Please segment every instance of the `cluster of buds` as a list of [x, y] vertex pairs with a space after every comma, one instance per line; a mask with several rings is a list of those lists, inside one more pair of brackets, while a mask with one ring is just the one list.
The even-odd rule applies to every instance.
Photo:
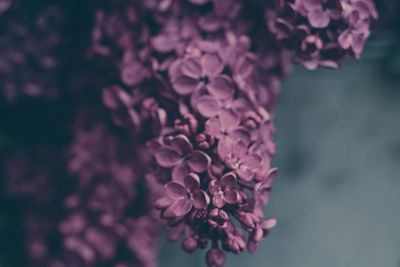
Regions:
[[375, 5], [372, 0], [304, 0], [286, 1], [282, 0], [277, 3], [279, 9], [270, 10], [266, 12], [267, 23], [272, 32], [276, 33], [276, 38], [284, 45], [290, 49], [295, 51], [295, 62], [300, 64], [309, 69], [314, 69], [321, 66], [337, 68], [344, 60], [348, 56], [358, 59], [363, 49], [365, 43], [370, 34], [370, 25], [372, 20], [376, 20], [378, 17]]

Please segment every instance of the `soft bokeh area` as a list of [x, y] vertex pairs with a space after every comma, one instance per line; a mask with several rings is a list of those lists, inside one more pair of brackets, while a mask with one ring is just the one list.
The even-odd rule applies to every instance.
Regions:
[[[377, 33], [368, 44], [361, 60], [348, 62], [339, 70], [322, 69], [311, 72], [297, 66], [284, 83], [276, 115], [276, 128], [277, 155], [274, 163], [279, 169], [278, 177], [274, 183], [270, 201], [266, 209], [267, 216], [278, 218], [278, 224], [254, 255], [228, 256], [226, 267], [253, 266], [290, 267], [400, 267], [400, 209], [400, 79], [399, 52], [395, 32]], [[160, 254], [160, 267], [204, 266], [201, 252], [194, 255], [182, 254], [178, 244], [165, 244]]]

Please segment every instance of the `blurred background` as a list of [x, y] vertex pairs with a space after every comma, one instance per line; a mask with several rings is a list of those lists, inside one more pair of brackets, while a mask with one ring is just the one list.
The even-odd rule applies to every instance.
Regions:
[[[244, 254], [240, 256], [229, 256], [225, 267], [248, 266], [298, 267], [400, 267], [400, 78], [400, 33], [398, 25], [393, 22], [373, 31], [373, 35], [368, 42], [360, 61], [348, 61], [338, 70], [321, 69], [314, 71], [308, 71], [300, 67], [295, 67], [292, 73], [284, 82], [275, 118], [277, 151], [274, 163], [279, 169], [278, 177], [274, 183], [270, 201], [266, 208], [267, 216], [278, 218], [278, 226], [272, 230], [270, 236], [260, 244], [260, 248], [255, 255]], [[3, 190], [4, 179], [0, 179], [0, 267], [14, 267], [9, 251], [18, 251], [22, 246], [21, 239], [19, 203], [8, 198]], [[190, 255], [182, 252], [179, 243], [164, 243], [159, 254], [159, 267], [188, 267], [205, 266], [203, 250]], [[7, 158], [8, 147], [18, 144], [18, 138], [11, 138], [0, 131], [0, 158]], [[15, 257], [24, 255], [11, 254]]]
[[[292, 74], [284, 81], [282, 93], [279, 100], [275, 122], [277, 129], [275, 136], [277, 148], [274, 164], [279, 168], [278, 177], [274, 182], [270, 201], [265, 209], [267, 216], [278, 218], [278, 225], [271, 232], [269, 237], [261, 243], [258, 251], [253, 255], [246, 253], [239, 256], [229, 255], [226, 267], [253, 266], [292, 267], [400, 267], [400, 70], [400, 57], [399, 34], [391, 24], [392, 29], [388, 28], [374, 33], [368, 43], [360, 61], [348, 61], [338, 70], [321, 69], [311, 72], [296, 66]], [[160, 254], [160, 267], [204, 266], [202, 251], [193, 256], [181, 253], [180, 244], [164, 244]]]

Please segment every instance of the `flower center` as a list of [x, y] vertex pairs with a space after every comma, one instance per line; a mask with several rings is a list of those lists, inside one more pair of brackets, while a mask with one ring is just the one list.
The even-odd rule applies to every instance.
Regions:
[[237, 168], [237, 169], [241, 167], [242, 163], [240, 160], [235, 163], [235, 168]]
[[192, 192], [188, 192], [187, 195], [189, 199], [193, 199], [193, 197], [194, 197]]
[[218, 192], [219, 195], [223, 195], [224, 193], [220, 188]]
[[200, 78], [200, 81], [206, 84], [210, 83], [209, 82], [209, 80], [208, 76], [204, 76]]

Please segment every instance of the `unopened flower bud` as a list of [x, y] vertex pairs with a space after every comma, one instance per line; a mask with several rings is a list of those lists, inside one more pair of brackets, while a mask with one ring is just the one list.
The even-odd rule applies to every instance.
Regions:
[[196, 142], [197, 146], [203, 149], [208, 149], [214, 145], [215, 141], [214, 137], [208, 133], [206, 132], [205, 132], [198, 134], [196, 137]]
[[244, 113], [242, 117], [242, 125], [250, 130], [257, 128], [260, 124], [262, 120], [262, 119], [256, 112], [252, 111], [248, 111]]
[[185, 114], [183, 119], [176, 119], [174, 123], [174, 126], [177, 131], [187, 136], [190, 136], [196, 133], [198, 128], [198, 122], [196, 118], [191, 114]]
[[217, 248], [211, 248], [206, 254], [206, 262], [208, 266], [209, 267], [221, 267], [225, 264], [226, 258], [225, 253], [219, 249]]
[[190, 237], [188, 237], [183, 241], [181, 246], [183, 250], [189, 253], [191, 253], [195, 251], [197, 247], [197, 242], [194, 238]]

